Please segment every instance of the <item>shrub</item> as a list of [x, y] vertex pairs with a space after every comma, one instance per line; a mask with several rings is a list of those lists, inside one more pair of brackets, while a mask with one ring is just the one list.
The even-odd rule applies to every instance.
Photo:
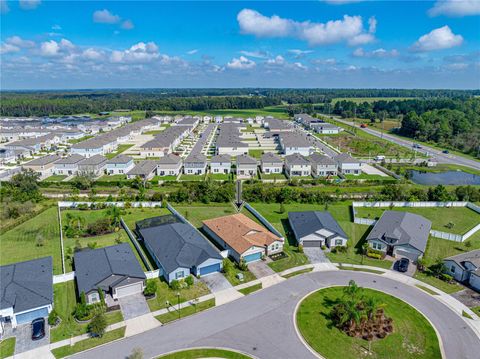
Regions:
[[87, 228], [86, 232], [90, 235], [95, 235], [93, 236], [99, 235], [106, 234], [112, 231], [111, 220], [110, 218], [102, 218], [92, 223], [90, 223]]
[[52, 326], [56, 325], [58, 322], [59, 318], [58, 314], [54, 308], [49, 314], [48, 319], [48, 324]]
[[194, 284], [194, 280], [192, 275], [189, 275], [189, 276], [185, 278], [185, 281], [186, 283], [189, 287], [193, 285]]
[[230, 273], [233, 269], [234, 271], [234, 266], [232, 262], [228, 259], [226, 257], [223, 261], [223, 272], [226, 273]]
[[[324, 245], [322, 245], [321, 248], [322, 250], [326, 250], [327, 247]], [[335, 247], [334, 246], [334, 248], [335, 248]]]
[[144, 295], [147, 296], [151, 296], [155, 295], [157, 288], [157, 283], [155, 280], [151, 279], [149, 281], [148, 279], [144, 290]]
[[440, 275], [440, 279], [446, 282], [450, 282], [454, 279], [453, 278], [451, 275], [443, 273], [443, 274]]
[[181, 284], [178, 280], [174, 279], [175, 280], [172, 280], [170, 284], [170, 288], [174, 290], [180, 290], [181, 288]]
[[298, 247], [298, 252], [300, 253], [304, 253], [303, 245], [300, 244]]
[[102, 305], [105, 305], [105, 298], [104, 291], [100, 288], [96, 289], [98, 290], [100, 301], [101, 304], [102, 302]]
[[90, 319], [90, 313], [89, 308], [85, 305], [81, 303], [78, 303], [75, 308], [74, 315], [77, 320], [84, 321]]
[[241, 271], [247, 271], [248, 269], [248, 267], [246, 261], [242, 258], [238, 266]]
[[97, 336], [101, 337], [104, 334], [108, 324], [104, 314], [100, 313], [96, 315], [88, 326], [88, 330], [93, 336]]

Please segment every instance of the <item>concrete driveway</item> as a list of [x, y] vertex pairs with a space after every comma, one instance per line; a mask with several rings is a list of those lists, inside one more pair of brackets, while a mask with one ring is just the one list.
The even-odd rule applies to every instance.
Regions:
[[218, 273], [213, 273], [206, 276], [200, 278], [201, 281], [204, 282], [212, 293], [216, 293], [225, 290], [230, 289], [234, 288], [233, 287], [230, 283], [224, 276], [222, 273], [216, 272]]
[[409, 266], [407, 272], [399, 272], [398, 269], [398, 263], [399, 261], [402, 257], [399, 256], [394, 259], [396, 259], [393, 263], [390, 269], [394, 270], [400, 273], [408, 276], [413, 277], [415, 273], [417, 268], [415, 264], [412, 263], [412, 261], [410, 261]]
[[262, 278], [271, 275], [275, 274], [275, 272], [269, 267], [265, 261], [261, 260], [248, 264], [248, 269], [254, 274], [256, 278]]
[[34, 341], [31, 338], [32, 332], [30, 323], [26, 324], [18, 325], [16, 329], [13, 332], [16, 338], [15, 354], [26, 352], [49, 344], [50, 340], [49, 326], [45, 318], [46, 324], [45, 332], [45, 337], [40, 340]]
[[150, 312], [148, 305], [145, 298], [142, 294], [136, 294], [132, 295], [118, 299], [124, 319], [127, 320], [144, 315]]
[[326, 256], [323, 250], [319, 247], [304, 247], [304, 253], [312, 264], [319, 263], [330, 263], [330, 261]]

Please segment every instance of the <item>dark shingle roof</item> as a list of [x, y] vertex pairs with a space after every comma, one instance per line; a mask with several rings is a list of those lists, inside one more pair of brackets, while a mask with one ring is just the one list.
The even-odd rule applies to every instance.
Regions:
[[61, 157], [55, 154], [53, 155], [49, 155], [38, 158], [26, 163], [24, 166], [42, 166], [48, 164], [53, 163], [59, 160], [60, 160]]
[[464, 253], [460, 253], [460, 254], [445, 258], [444, 260], [448, 260], [456, 262], [458, 265], [465, 269], [468, 269], [464, 266], [465, 262], [469, 262], [473, 264], [476, 268], [480, 268], [480, 250], [474, 250]]
[[289, 212], [288, 214], [289, 222], [297, 237], [301, 238], [322, 229], [326, 229], [339, 235], [345, 238], [349, 238], [338, 223], [328, 211], [305, 211], [303, 212]]
[[140, 229], [139, 231], [142, 237], [151, 249], [165, 271], [169, 273], [180, 267], [187, 268], [191, 268], [201, 264], [210, 258], [218, 259], [222, 259], [220, 253], [196, 230], [188, 224], [180, 223], [170, 223], [158, 226]]
[[108, 160], [107, 159], [107, 164], [125, 164], [130, 162], [134, 159], [130, 157], [122, 154], [120, 154], [116, 156]]
[[109, 284], [112, 287], [128, 278], [136, 278], [145, 279], [146, 277], [129, 244], [127, 243], [122, 243], [117, 245], [91, 250], [86, 249], [81, 251], [75, 252], [74, 256], [75, 272], [79, 293], [83, 292], [87, 293], [98, 288], [101, 282], [108, 278], [113, 277]]
[[261, 156], [261, 162], [263, 163], [282, 164], [283, 164], [283, 162], [281, 158], [277, 155], [271, 152], [267, 152]]
[[319, 153], [314, 153], [309, 156], [309, 158], [310, 162], [315, 165], [336, 165], [336, 162], [331, 158], [326, 156]]
[[52, 257], [46, 257], [38, 259], [16, 263], [0, 267], [0, 309], [13, 307], [15, 313], [24, 311], [53, 303], [53, 286]]

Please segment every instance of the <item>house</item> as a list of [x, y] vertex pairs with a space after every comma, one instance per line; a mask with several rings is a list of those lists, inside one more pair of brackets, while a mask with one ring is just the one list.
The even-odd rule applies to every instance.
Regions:
[[236, 171], [237, 177], [242, 178], [251, 178], [257, 175], [257, 160], [254, 158], [250, 156], [243, 154], [241, 155], [236, 157]]
[[108, 175], [121, 175], [127, 173], [135, 167], [135, 164], [133, 158], [127, 156], [122, 154], [120, 154], [106, 161], [105, 170]]
[[443, 262], [445, 266], [445, 272], [450, 275], [456, 280], [462, 283], [464, 283], [470, 286], [477, 291], [480, 292], [480, 250], [474, 250], [464, 253], [460, 253], [460, 254], [445, 258]]
[[157, 162], [157, 176], [177, 176], [181, 173], [182, 165], [182, 158], [174, 154], [168, 154], [160, 158]]
[[326, 135], [331, 134], [339, 134], [343, 129], [330, 123], [322, 122], [319, 123], [311, 124], [311, 128], [317, 133]]
[[135, 256], [129, 243], [121, 243], [121, 244], [95, 249], [86, 249], [75, 252], [74, 256], [75, 276], [79, 293], [85, 293], [87, 304], [92, 304], [100, 301], [99, 289], [103, 291], [105, 295], [109, 295], [114, 299], [122, 298], [128, 296], [142, 293], [144, 289], [146, 277], [141, 266]]
[[99, 154], [90, 157], [83, 160], [78, 163], [78, 172], [82, 174], [90, 174], [97, 177], [103, 175], [105, 167], [106, 167], [107, 159], [105, 156]]
[[184, 163], [184, 173], [187, 175], [204, 175], [206, 172], [207, 163], [207, 159], [205, 155], [198, 153], [196, 154], [191, 154], [185, 158]]
[[42, 258], [0, 266], [0, 335], [6, 323], [11, 323], [11, 327], [15, 328], [20, 324], [30, 323], [34, 319], [47, 317], [52, 310], [53, 302], [53, 285], [52, 256]]
[[264, 127], [268, 128], [270, 131], [277, 132], [289, 132], [293, 130], [293, 127], [291, 121], [281, 120], [274, 118], [270, 117], [266, 117], [264, 120]]
[[298, 153], [304, 156], [308, 156], [313, 150], [312, 145], [306, 136], [301, 133], [297, 132], [279, 132], [279, 140], [280, 146], [284, 155], [290, 155], [294, 153]]
[[240, 123], [223, 123], [218, 126], [218, 135], [215, 142], [216, 150], [216, 154], [228, 154], [234, 156], [248, 153], [248, 144], [243, 142], [240, 137], [240, 130], [246, 126]]
[[137, 233], [159, 268], [160, 274], [169, 284], [173, 279], [178, 280], [186, 277], [191, 274], [195, 276], [203, 276], [221, 271], [223, 267], [223, 257], [217, 249], [191, 225], [179, 222], [176, 217], [170, 215], [146, 219], [148, 220], [137, 222], [136, 227]]
[[225, 155], [217, 155], [212, 157], [210, 161], [210, 172], [213, 174], [229, 174], [231, 171], [231, 156], [227, 154], [223, 154]]
[[100, 135], [72, 145], [69, 151], [73, 154], [78, 154], [83, 156], [87, 158], [91, 157], [95, 155], [105, 155], [112, 152], [116, 150], [118, 146], [117, 138], [114, 132], [113, 132]]
[[31, 170], [39, 174], [41, 179], [51, 176], [54, 172], [54, 163], [61, 159], [61, 157], [57, 155], [48, 155], [33, 160], [28, 162], [22, 166], [24, 170]]
[[288, 217], [290, 226], [292, 229], [298, 244], [307, 247], [321, 247], [325, 245], [331, 248], [338, 246], [346, 246], [348, 237], [338, 223], [328, 211], [305, 211], [303, 212], [289, 212]]
[[311, 176], [311, 165], [309, 161], [304, 157], [298, 153], [294, 153], [285, 157], [285, 171], [288, 177], [301, 176]]
[[62, 158], [58, 160], [54, 163], [54, 167], [53, 171], [55, 175], [68, 175], [66, 176], [76, 175], [78, 172], [78, 164], [86, 158], [78, 154], [74, 154], [67, 157]]
[[312, 154], [308, 158], [311, 164], [312, 170], [312, 174], [314, 177], [318, 177], [337, 176], [337, 163], [333, 159], [329, 157], [316, 152]]
[[260, 260], [264, 257], [283, 251], [283, 240], [272, 233], [265, 228], [243, 214], [237, 212], [237, 214], [220, 217], [203, 221], [203, 228], [206, 233], [213, 238], [216, 243], [222, 248], [228, 250], [230, 256], [234, 258], [239, 264], [242, 260], [248, 263]]
[[406, 257], [414, 261], [423, 256], [425, 251], [432, 222], [419, 215], [401, 211], [385, 211], [376, 223], [366, 239], [370, 247], [387, 255], [392, 256], [401, 256]]
[[128, 172], [127, 173], [127, 179], [136, 179], [134, 178], [139, 177], [144, 180], [148, 180], [152, 179], [155, 175], [157, 167], [157, 161], [151, 160], [144, 160], [139, 162]]
[[356, 159], [355, 159], [348, 154], [346, 153], [341, 153], [334, 157], [334, 159], [337, 165], [338, 171], [345, 175], [360, 175], [362, 172], [362, 168], [361, 170], [362, 165], [360, 161]]
[[281, 174], [283, 171], [283, 162], [281, 158], [273, 153], [269, 152], [267, 152], [261, 156], [261, 171], [266, 174]]

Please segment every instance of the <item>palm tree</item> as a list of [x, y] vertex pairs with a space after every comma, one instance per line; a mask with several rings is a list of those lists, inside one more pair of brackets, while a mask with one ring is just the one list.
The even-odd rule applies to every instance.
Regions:
[[372, 320], [377, 312], [379, 305], [377, 298], [371, 297], [370, 296], [363, 300], [364, 310], [368, 320]]
[[354, 280], [350, 280], [347, 287], [345, 287], [343, 291], [345, 296], [349, 297], [350, 299], [354, 301], [358, 304], [358, 297], [361, 291], [361, 289], [356, 283]]

